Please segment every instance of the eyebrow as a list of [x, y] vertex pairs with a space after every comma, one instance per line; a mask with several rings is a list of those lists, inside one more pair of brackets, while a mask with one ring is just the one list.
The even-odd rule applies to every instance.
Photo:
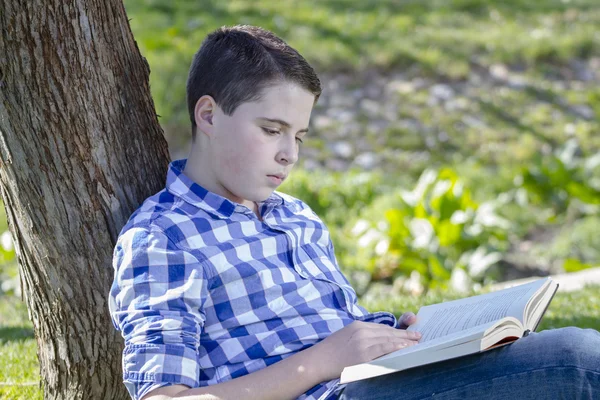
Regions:
[[[287, 122], [280, 119], [275, 119], [264, 117], [260, 117], [256, 119], [258, 119], [274, 123], [276, 123], [284, 127], [289, 128], [292, 126]], [[296, 133], [304, 132], [308, 132], [309, 128], [305, 128], [300, 130]]]

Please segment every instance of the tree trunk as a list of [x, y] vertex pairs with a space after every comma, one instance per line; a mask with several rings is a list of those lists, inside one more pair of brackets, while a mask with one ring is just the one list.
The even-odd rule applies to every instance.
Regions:
[[137, 48], [121, 0], [0, 0], [0, 182], [10, 228], [18, 256], [22, 288], [34, 327], [45, 399], [127, 399], [128, 395], [122, 382], [121, 362], [122, 340], [110, 321], [107, 298], [113, 275], [111, 260], [116, 237], [129, 216], [145, 198], [163, 188], [169, 155], [149, 91], [149, 67]]

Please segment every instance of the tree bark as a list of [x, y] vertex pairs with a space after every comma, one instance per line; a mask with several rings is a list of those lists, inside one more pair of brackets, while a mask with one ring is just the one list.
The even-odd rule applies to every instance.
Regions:
[[162, 188], [169, 159], [167, 145], [158, 122], [149, 90], [149, 67], [134, 41], [121, 0], [0, 0], [0, 185], [19, 262], [22, 289], [34, 327], [45, 399], [129, 399], [122, 381], [121, 363], [122, 339], [112, 326], [108, 312], [107, 297], [113, 276], [112, 253], [118, 233], [130, 215], [144, 199]]

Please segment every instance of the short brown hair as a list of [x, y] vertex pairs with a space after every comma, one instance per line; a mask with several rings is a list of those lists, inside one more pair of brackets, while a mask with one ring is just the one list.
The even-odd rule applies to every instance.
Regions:
[[193, 58], [187, 81], [187, 100], [193, 136], [195, 136], [196, 126], [194, 112], [197, 101], [204, 95], [210, 95], [227, 115], [231, 115], [241, 103], [259, 100], [264, 89], [278, 82], [286, 81], [295, 83], [314, 94], [316, 103], [322, 91], [320, 81], [315, 71], [300, 54], [272, 32], [259, 27], [243, 25], [228, 27], [222, 27], [207, 35], [200, 48]]

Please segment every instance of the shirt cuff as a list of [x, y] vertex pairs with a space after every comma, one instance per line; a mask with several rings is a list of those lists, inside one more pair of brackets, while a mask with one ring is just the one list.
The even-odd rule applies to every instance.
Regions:
[[167, 384], [181, 384], [190, 387], [199, 387], [199, 370], [196, 351], [183, 345], [169, 344], [128, 344], [123, 351], [123, 380], [134, 400], [138, 400], [152, 388], [148, 388], [146, 384], [159, 384], [163, 386]]

